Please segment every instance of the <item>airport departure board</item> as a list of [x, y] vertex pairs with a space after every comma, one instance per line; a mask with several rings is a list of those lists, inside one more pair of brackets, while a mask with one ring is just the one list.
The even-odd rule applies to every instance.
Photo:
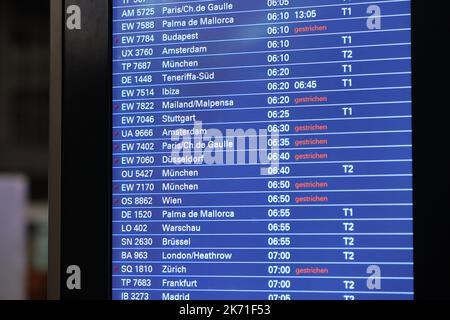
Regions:
[[411, 4], [409, 0], [124, 0], [112, 0], [112, 62], [113, 66], [112, 199], [112, 296], [118, 300], [413, 300], [413, 255], [411, 61]]

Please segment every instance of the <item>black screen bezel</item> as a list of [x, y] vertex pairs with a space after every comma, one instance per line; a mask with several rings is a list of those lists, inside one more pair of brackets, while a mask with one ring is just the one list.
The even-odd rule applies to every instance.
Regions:
[[[60, 38], [52, 32], [52, 41], [61, 43], [55, 50], [61, 50], [62, 60], [60, 69], [54, 67], [53, 73], [61, 78], [60, 115], [60, 130], [61, 140], [58, 146], [53, 146], [52, 158], [59, 158], [61, 172], [59, 179], [55, 178], [50, 184], [60, 184], [60, 195], [53, 202], [61, 201], [50, 215], [50, 237], [55, 241], [52, 235], [59, 226], [59, 246], [55, 246], [55, 252], [50, 252], [50, 265], [59, 267], [59, 279], [51, 281], [54, 275], [50, 274], [49, 285], [52, 290], [50, 298], [73, 300], [111, 300], [111, 197], [112, 184], [111, 179], [112, 153], [111, 140], [111, 94], [112, 88], [111, 57], [111, 1], [69, 0], [64, 1], [62, 6], [54, 1], [51, 6], [61, 8], [60, 17], [56, 11], [51, 19], [61, 19], [62, 34]], [[70, 14], [65, 10], [72, 5], [77, 5], [81, 11], [81, 30], [69, 30], [66, 25], [66, 20]], [[79, 266], [81, 271], [81, 290], [69, 289], [66, 284], [68, 277], [67, 268], [73, 265]], [[54, 286], [59, 286], [59, 290], [54, 290]]]

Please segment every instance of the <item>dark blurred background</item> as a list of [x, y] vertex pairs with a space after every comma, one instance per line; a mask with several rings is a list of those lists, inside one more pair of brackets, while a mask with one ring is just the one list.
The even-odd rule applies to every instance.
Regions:
[[49, 0], [24, 1], [2, 0], [0, 4], [0, 239], [3, 244], [0, 248], [0, 299], [45, 299], [46, 295], [48, 220], [47, 169], [48, 151], [49, 72]]

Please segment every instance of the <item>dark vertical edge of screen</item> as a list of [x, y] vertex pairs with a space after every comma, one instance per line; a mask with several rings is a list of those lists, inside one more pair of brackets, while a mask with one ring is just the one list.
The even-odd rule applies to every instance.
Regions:
[[450, 274], [441, 268], [447, 265], [450, 233], [448, 229], [449, 223], [448, 208], [444, 208], [447, 190], [439, 187], [439, 182], [444, 180], [448, 165], [448, 158], [437, 155], [443, 151], [443, 141], [438, 139], [445, 136], [444, 128], [448, 128], [448, 121], [443, 112], [448, 87], [447, 82], [440, 77], [448, 63], [448, 50], [444, 48], [449, 34], [441, 35], [449, 27], [445, 25], [449, 19], [445, 17], [446, 11], [438, 5], [428, 1], [412, 0], [412, 49], [413, 109], [413, 134], [414, 184], [414, 276], [415, 298], [419, 300], [441, 299], [450, 299], [450, 292], [447, 287], [450, 282]]
[[[66, 17], [65, 9], [74, 4], [81, 9], [81, 30], [69, 30], [64, 25], [63, 47], [62, 100], [61, 197], [61, 242], [60, 289], [61, 299], [111, 299], [111, 111], [111, 60], [110, 37], [110, 0], [66, 0], [62, 15]], [[81, 289], [71, 289], [66, 287], [67, 271], [68, 266], [78, 266], [81, 271]]]
[[415, 19], [416, 9], [414, 0], [411, 0], [410, 9], [411, 15], [410, 19], [411, 25], [411, 77], [412, 95], [411, 114], [412, 118], [411, 122], [412, 136], [412, 157], [413, 161], [412, 166], [412, 172], [413, 176], [412, 178], [413, 184], [412, 182], [413, 189], [412, 193], [413, 209], [413, 272], [414, 280], [413, 284], [414, 292], [414, 299], [418, 298], [417, 297], [417, 293], [416, 270], [415, 266], [417, 258], [416, 245], [416, 219], [415, 221], [416, 211], [415, 203], [416, 193], [415, 182], [416, 164], [415, 157], [417, 152], [415, 148], [415, 144], [416, 140], [415, 135], [416, 131], [415, 130], [415, 109], [416, 109], [414, 96], [415, 78], [414, 66], [415, 54], [416, 49], [415, 46]]
[[108, 9], [108, 52], [109, 70], [108, 74], [109, 82], [108, 110], [109, 128], [108, 133], [109, 149], [108, 156], [109, 160], [108, 169], [109, 173], [108, 182], [109, 187], [108, 192], [109, 196], [108, 203], [108, 242], [109, 246], [107, 252], [108, 252], [107, 267], [108, 272], [107, 299], [112, 301], [112, 285], [113, 267], [112, 263], [113, 259], [113, 240], [112, 236], [113, 226], [113, 215], [112, 210], [113, 194], [113, 143], [112, 139], [113, 129], [113, 104], [112, 100], [113, 94], [113, 56], [112, 41], [113, 28], [112, 19], [113, 5], [112, 0], [107, 0], [108, 6], [107, 11]]
[[418, 157], [419, 153], [418, 149], [420, 145], [418, 137], [420, 109], [418, 107], [417, 95], [415, 89], [418, 84], [418, 71], [416, 67], [416, 62], [418, 62], [419, 54], [420, 37], [416, 29], [420, 27], [420, 18], [418, 15], [420, 8], [415, 0], [411, 0], [411, 38], [412, 48], [411, 52], [412, 76], [412, 126], [413, 138], [412, 142], [413, 146], [413, 234], [414, 232], [413, 240], [414, 286], [414, 299], [423, 299], [421, 284], [421, 276], [419, 272], [420, 268], [420, 254], [421, 252], [419, 244], [420, 230], [419, 231], [420, 215], [420, 209], [419, 186], [418, 184], [420, 172], [419, 167], [420, 162]]
[[49, 145], [50, 152], [49, 163], [49, 227], [48, 284], [48, 299], [55, 300], [60, 298], [60, 237], [60, 211], [61, 155], [61, 102], [62, 54], [62, 2], [58, 0], [51, 0], [50, 15], [51, 19], [50, 28], [50, 102], [49, 136], [50, 138]]
[[418, 284], [418, 276], [416, 264], [419, 257], [417, 252], [417, 248], [418, 242], [416, 237], [418, 229], [417, 226], [418, 221], [416, 219], [418, 215], [418, 208], [416, 205], [417, 192], [416, 185], [417, 163], [416, 128], [416, 118], [419, 114], [416, 114], [416, 100], [414, 95], [416, 83], [415, 61], [416, 57], [416, 34], [415, 30], [416, 22], [416, 15], [418, 9], [414, 0], [411, 0], [411, 52], [412, 92], [412, 128], [413, 136], [412, 134], [413, 154], [413, 235], [413, 250], [414, 290], [414, 298], [416, 299], [420, 297], [417, 293], [419, 287]]

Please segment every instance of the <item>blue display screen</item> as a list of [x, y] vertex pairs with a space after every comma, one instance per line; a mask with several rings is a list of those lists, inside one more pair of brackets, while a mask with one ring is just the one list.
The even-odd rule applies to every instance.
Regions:
[[411, 90], [411, 12], [409, 0], [368, 1], [364, 0], [113, 0], [113, 75], [113, 224], [112, 281], [113, 299], [124, 300], [405, 300], [413, 299], [412, 131]]

